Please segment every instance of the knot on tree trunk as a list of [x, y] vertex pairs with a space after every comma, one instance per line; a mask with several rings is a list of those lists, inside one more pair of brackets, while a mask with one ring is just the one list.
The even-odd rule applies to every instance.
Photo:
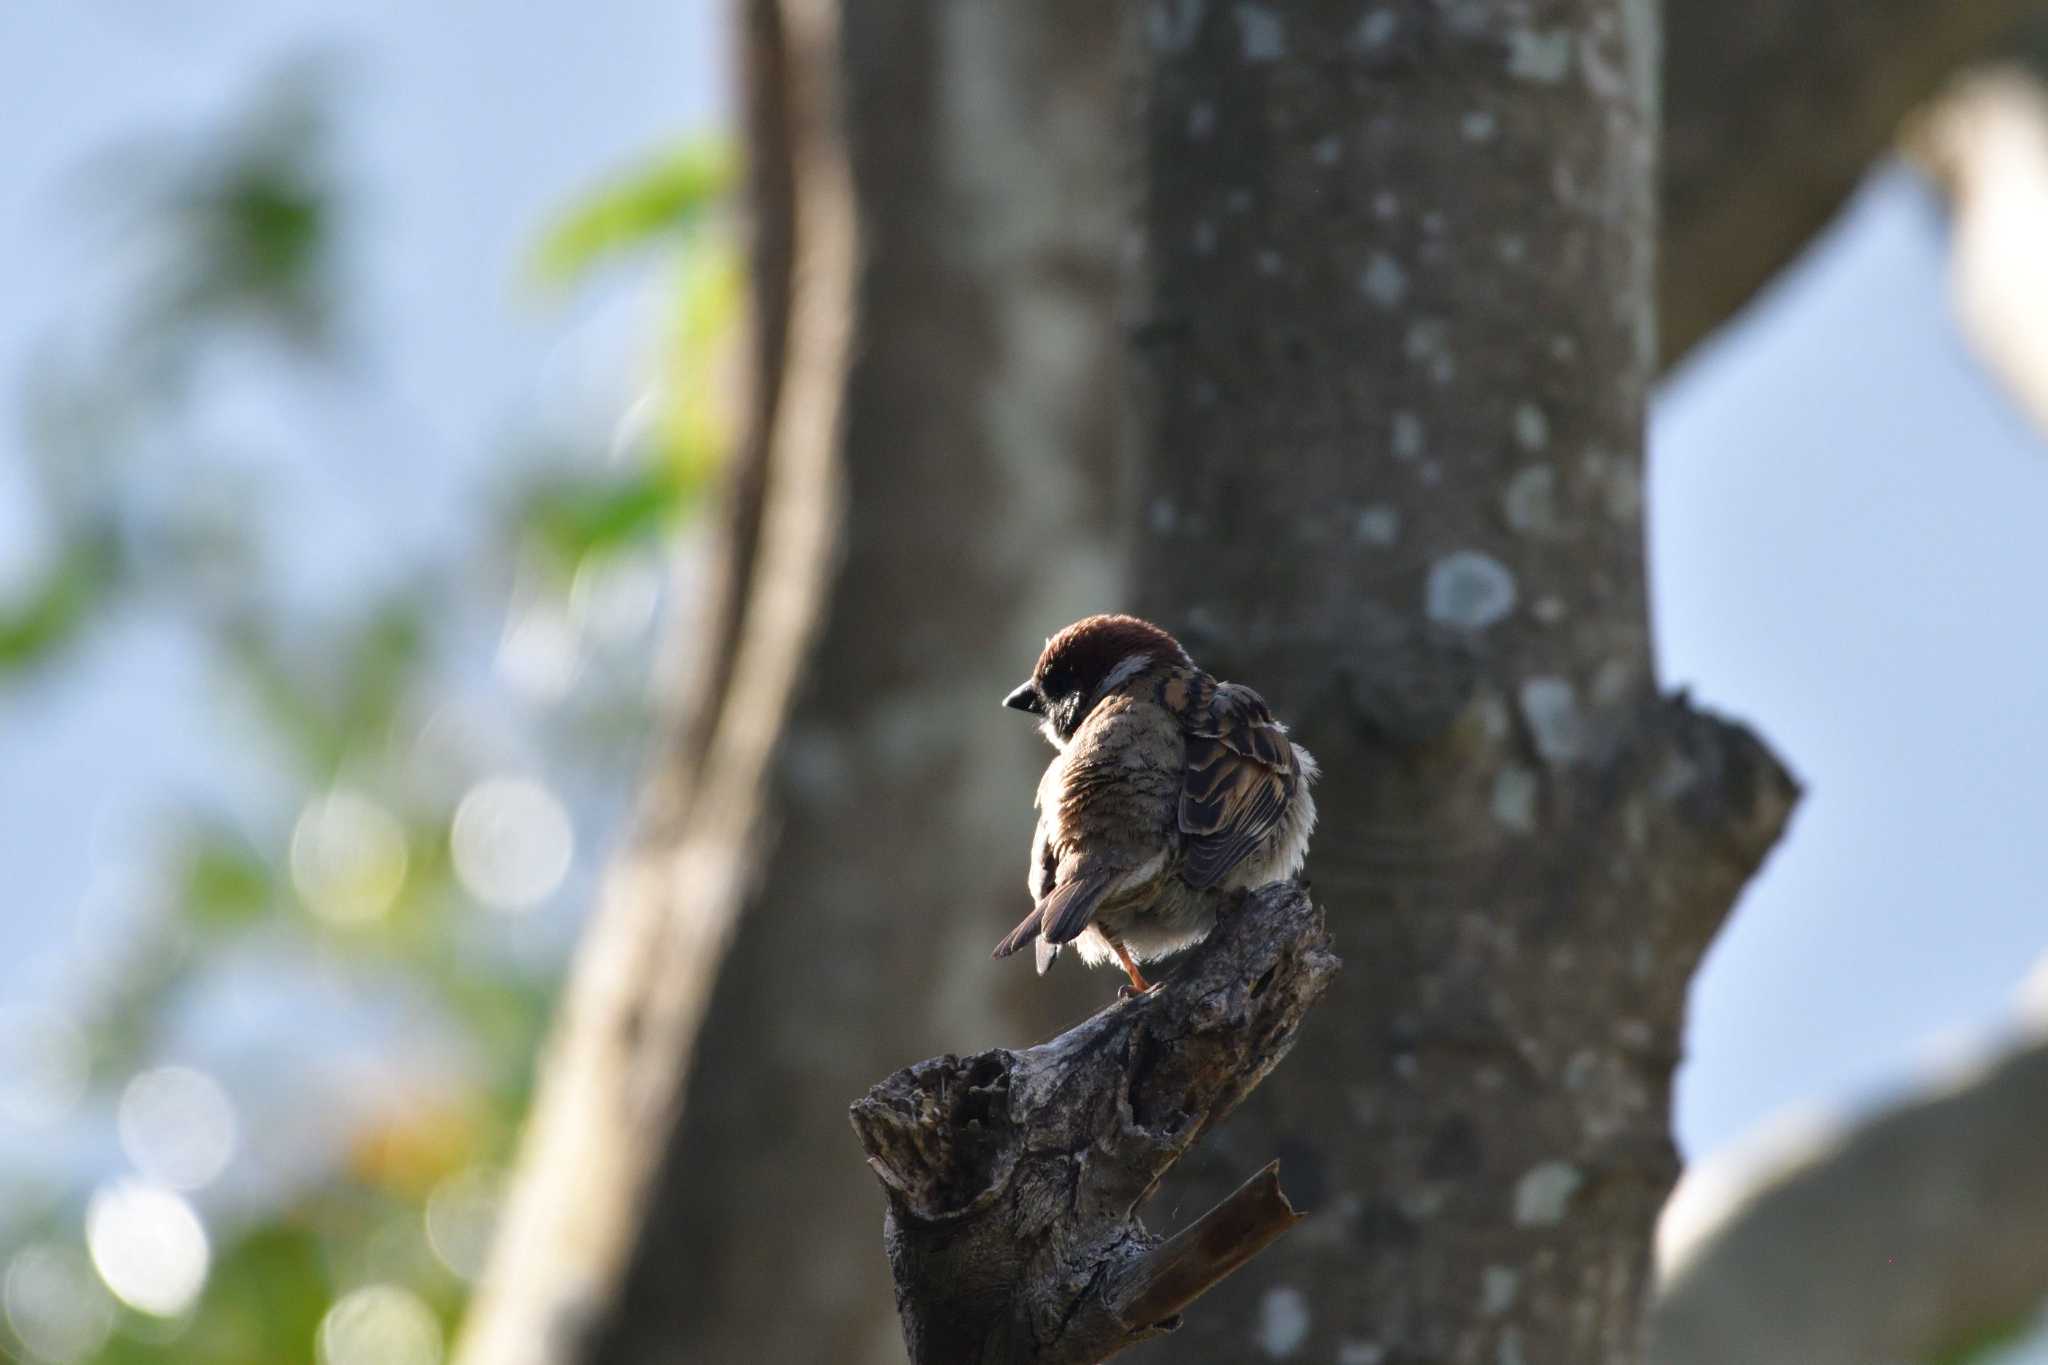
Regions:
[[1096, 1362], [1175, 1325], [1180, 1310], [1296, 1221], [1270, 1165], [1193, 1225], [1164, 1242], [1145, 1232], [1135, 1213], [1173, 1163], [1252, 1090], [1291, 1047], [1302, 1018], [1338, 970], [1321, 913], [1299, 885], [1280, 883], [1232, 895], [1214, 930], [1153, 993], [1116, 1003], [1037, 1048], [931, 1059], [890, 1076], [852, 1106], [851, 1119], [888, 1196], [885, 1240], [911, 1360], [917, 1365], [939, 1362]]

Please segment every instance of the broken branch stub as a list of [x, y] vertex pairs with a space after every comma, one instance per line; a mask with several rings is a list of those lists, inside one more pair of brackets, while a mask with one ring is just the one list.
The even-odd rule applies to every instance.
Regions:
[[1177, 1325], [1179, 1312], [1299, 1219], [1279, 1189], [1276, 1165], [1267, 1167], [1189, 1227], [1164, 1240], [1147, 1233], [1135, 1214], [1167, 1171], [1286, 1055], [1306, 1012], [1338, 970], [1321, 913], [1299, 885], [1278, 883], [1233, 896], [1214, 931], [1149, 995], [1120, 1001], [1040, 1047], [929, 1059], [885, 1079], [851, 1107], [852, 1122], [887, 1195], [884, 1238], [912, 1365], [1090, 1365]]

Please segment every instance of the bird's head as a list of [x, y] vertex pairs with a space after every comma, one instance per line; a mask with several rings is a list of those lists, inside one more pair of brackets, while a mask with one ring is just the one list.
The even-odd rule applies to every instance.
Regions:
[[1193, 667], [1184, 649], [1165, 629], [1129, 615], [1104, 614], [1087, 617], [1057, 633], [1046, 644], [1029, 679], [1006, 697], [1004, 705], [1041, 717], [1041, 730], [1056, 749], [1064, 749], [1099, 701], [1160, 664]]

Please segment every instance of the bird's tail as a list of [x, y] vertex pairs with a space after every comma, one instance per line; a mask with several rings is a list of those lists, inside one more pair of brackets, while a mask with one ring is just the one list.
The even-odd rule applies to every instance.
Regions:
[[1041, 917], [1038, 909], [1035, 905], [1024, 919], [994, 948], [992, 956], [999, 959], [1016, 952], [1039, 935], [1041, 927]]

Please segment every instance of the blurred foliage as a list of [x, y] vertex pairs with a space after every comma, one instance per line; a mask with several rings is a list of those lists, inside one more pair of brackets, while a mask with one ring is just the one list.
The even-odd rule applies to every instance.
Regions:
[[624, 252], [654, 245], [672, 245], [677, 237], [705, 223], [730, 186], [735, 171], [730, 146], [723, 139], [693, 142], [622, 175], [591, 194], [547, 230], [535, 255], [535, 273], [553, 285], [575, 282]]
[[[87, 1273], [73, 1286], [63, 1267], [88, 1265], [87, 1206], [109, 1169], [75, 1188], [0, 1169], [0, 1266], [32, 1266], [42, 1278], [6, 1271], [0, 1355], [64, 1365], [307, 1361], [337, 1328], [337, 1302], [390, 1307], [352, 1292], [391, 1286], [452, 1334], [483, 1235], [457, 1219], [459, 1255], [429, 1238], [434, 1209], [488, 1207], [491, 1175], [509, 1162], [562, 957], [503, 951], [504, 922], [461, 866], [462, 804], [495, 761], [475, 737], [441, 733], [433, 764], [419, 757], [428, 731], [479, 693], [478, 624], [527, 612], [569, 621], [577, 594], [636, 555], [658, 565], [671, 533], [702, 504], [726, 437], [717, 372], [737, 315], [739, 266], [715, 210], [732, 174], [725, 147], [694, 142], [593, 193], [541, 236], [536, 271], [563, 287], [627, 250], [660, 254], [667, 299], [659, 379], [637, 413], [637, 434], [608, 460], [559, 459], [537, 472], [508, 472], [476, 513], [487, 573], [455, 547], [456, 564], [401, 565], [340, 612], [317, 615], [277, 590], [278, 555], [292, 552], [292, 509], [251, 490], [244, 475], [198, 457], [197, 414], [220, 344], [275, 346], [291, 364], [333, 368], [349, 317], [335, 279], [349, 224], [327, 146], [343, 88], [302, 64], [227, 127], [182, 140], [159, 135], [98, 162], [94, 188], [150, 250], [119, 327], [99, 348], [53, 346], [26, 379], [24, 449], [51, 550], [0, 597], [0, 708], [14, 689], [60, 683], [98, 628], [143, 618], [172, 624], [196, 643], [243, 733], [222, 739], [262, 758], [261, 810], [219, 793], [188, 795], [154, 823], [143, 904], [92, 930], [102, 955], [65, 1027], [82, 1039], [89, 1089], [67, 1123], [104, 1122], [132, 1076], [162, 1064], [177, 1021], [252, 954], [272, 973], [341, 974], [368, 994], [420, 1004], [459, 1073], [420, 1072], [409, 1045], [371, 1096], [340, 1089], [317, 1065], [294, 1066], [286, 1109], [326, 1125], [327, 1159], [246, 1199], [194, 1194], [213, 1254], [203, 1291], [182, 1315], [164, 1320], [121, 1305]], [[643, 640], [531, 708], [492, 698], [490, 715], [526, 727], [521, 751], [552, 755], [599, 802], [617, 806], [641, 764], [651, 643]], [[336, 796], [382, 860], [369, 871], [328, 868], [319, 813]], [[277, 1112], [232, 1074], [225, 1079], [246, 1116]], [[23, 1284], [75, 1289], [24, 1307]], [[239, 1162], [270, 1143], [245, 1120]]]
[[569, 572], [588, 557], [647, 540], [690, 513], [715, 472], [730, 419], [715, 398], [730, 387], [716, 381], [739, 308], [741, 274], [736, 249], [718, 227], [716, 208], [730, 189], [736, 167], [723, 141], [699, 141], [624, 174], [596, 189], [546, 231], [533, 260], [534, 274], [553, 287], [579, 282], [623, 256], [655, 249], [672, 253], [676, 271], [666, 335], [664, 401], [652, 412], [647, 466], [601, 481], [561, 478], [538, 481], [527, 488], [513, 519], [558, 572]]
[[82, 529], [67, 543], [59, 560], [21, 600], [0, 604], [0, 675], [25, 668], [70, 643], [87, 622], [93, 608], [108, 595], [118, 574], [119, 556], [109, 536]]
[[1992, 1365], [2008, 1357], [2014, 1348], [2039, 1336], [2048, 1324], [2040, 1314], [2025, 1314], [2011, 1320], [1990, 1324], [1928, 1360], [1925, 1365]]

